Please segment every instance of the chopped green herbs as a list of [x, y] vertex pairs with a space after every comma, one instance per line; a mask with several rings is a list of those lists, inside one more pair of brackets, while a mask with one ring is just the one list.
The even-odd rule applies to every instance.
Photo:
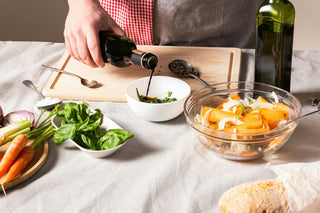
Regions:
[[242, 115], [244, 108], [244, 106], [240, 106], [240, 108], [237, 114], [237, 119], [239, 119]]
[[136, 87], [136, 92], [138, 97], [141, 102], [152, 103], [166, 103], [176, 101], [178, 100], [175, 98], [171, 98], [172, 94], [172, 92], [170, 91], [168, 91], [168, 95], [163, 99], [161, 99], [154, 97], [148, 97], [141, 95], [140, 94], [137, 88]]

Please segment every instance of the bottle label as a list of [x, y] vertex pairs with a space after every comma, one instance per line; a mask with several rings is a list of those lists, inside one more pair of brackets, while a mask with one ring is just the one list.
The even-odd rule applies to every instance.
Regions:
[[135, 49], [132, 51], [131, 59], [133, 63], [142, 67], [146, 69], [154, 69], [156, 66], [158, 61], [156, 56], [150, 53], [149, 53]]
[[134, 64], [138, 65], [142, 67], [144, 67], [143, 64], [143, 57], [146, 53], [146, 52], [135, 49], [133, 51], [132, 49], [132, 54], [131, 59], [133, 63]]
[[142, 56], [145, 52], [137, 49], [133, 49], [135, 50], [132, 50], [132, 52]]

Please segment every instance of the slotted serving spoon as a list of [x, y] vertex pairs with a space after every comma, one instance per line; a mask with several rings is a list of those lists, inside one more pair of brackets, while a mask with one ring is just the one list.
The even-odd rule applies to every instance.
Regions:
[[90, 80], [82, 77], [73, 73], [67, 71], [52, 67], [44, 65], [41, 65], [44, 67], [53, 71], [62, 73], [75, 77], [80, 78], [81, 82], [82, 85], [90, 88], [96, 87], [98, 84], [99, 83], [95, 80]]

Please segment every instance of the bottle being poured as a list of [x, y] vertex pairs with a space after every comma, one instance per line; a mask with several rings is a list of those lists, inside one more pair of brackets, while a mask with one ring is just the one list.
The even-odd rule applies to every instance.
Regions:
[[120, 68], [127, 67], [133, 64], [141, 67], [148, 70], [152, 70], [150, 76], [146, 93], [147, 98], [151, 81], [156, 65], [157, 67], [158, 59], [154, 54], [138, 50], [133, 40], [127, 37], [122, 37], [118, 35], [113, 34], [107, 31], [101, 31], [99, 34], [100, 42], [100, 46], [103, 59], [107, 63], [111, 63], [112, 65]]

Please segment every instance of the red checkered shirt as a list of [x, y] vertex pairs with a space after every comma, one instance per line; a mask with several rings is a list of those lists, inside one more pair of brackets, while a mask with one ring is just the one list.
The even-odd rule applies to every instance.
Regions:
[[153, 15], [153, 0], [99, 0], [102, 6], [116, 22], [126, 33], [128, 37], [132, 39], [137, 45], [152, 45], [153, 43], [152, 31]]

